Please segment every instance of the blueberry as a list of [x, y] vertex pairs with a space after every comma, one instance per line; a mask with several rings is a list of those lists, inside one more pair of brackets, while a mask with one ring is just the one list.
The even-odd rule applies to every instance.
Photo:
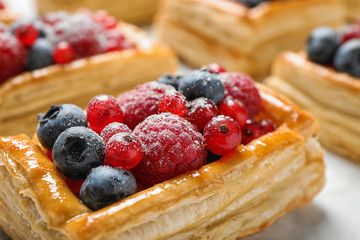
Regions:
[[341, 43], [342, 39], [341, 34], [335, 30], [329, 27], [319, 27], [314, 30], [311, 34], [310, 38], [308, 39], [306, 49], [309, 59], [314, 62], [320, 64], [325, 65], [332, 64], [334, 56], [337, 50]]
[[340, 47], [337, 52], [334, 59], [334, 68], [338, 71], [345, 72], [355, 77], [360, 78], [360, 39], [354, 39], [345, 43], [341, 46]]
[[239, 2], [247, 6], [248, 7], [252, 8], [255, 7], [260, 4], [264, 2], [270, 1], [268, 0], [236, 0]]
[[223, 99], [224, 95], [224, 85], [218, 76], [218, 74], [213, 74], [207, 69], [203, 69], [201, 70], [197, 70], [193, 71], [186, 75], [180, 80], [179, 85], [179, 90], [186, 98], [189, 101], [193, 100], [197, 98], [204, 97], [213, 100], [217, 105]]
[[29, 52], [27, 62], [27, 70], [30, 71], [48, 66], [53, 64], [53, 48], [52, 43], [48, 40], [44, 38], [38, 38], [30, 49]]
[[94, 210], [98, 210], [112, 204], [129, 196], [137, 192], [137, 186], [135, 178], [131, 173], [123, 169], [119, 168], [114, 168], [107, 166], [101, 166], [93, 169], [83, 184], [80, 190], [80, 196], [82, 201], [90, 208]]
[[46, 38], [47, 34], [46, 27], [44, 23], [39, 19], [36, 19], [32, 21], [33, 26], [38, 30], [39, 36], [41, 38]]
[[157, 81], [161, 83], [173, 86], [177, 91], [178, 89], [179, 82], [180, 80], [183, 76], [179, 75], [175, 75], [165, 74], [161, 76]]
[[64, 176], [74, 180], [84, 180], [93, 167], [97, 167], [103, 164], [105, 157], [105, 144], [101, 137], [97, 133], [90, 129], [85, 127], [72, 127], [62, 132], [54, 144], [53, 151], [53, 157], [54, 163], [58, 169], [62, 172]]
[[75, 105], [69, 104], [63, 104], [58, 106], [53, 104], [47, 112], [47, 113], [38, 115], [39, 122], [37, 128], [37, 136], [41, 144], [48, 150], [52, 150], [54, 144], [59, 135], [68, 128], [78, 126], [87, 126], [87, 118], [83, 110]]

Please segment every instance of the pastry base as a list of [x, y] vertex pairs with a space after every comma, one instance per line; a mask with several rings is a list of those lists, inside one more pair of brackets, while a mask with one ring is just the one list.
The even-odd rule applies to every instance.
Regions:
[[351, 22], [355, 22], [359, 20], [360, 18], [360, 1], [356, 0], [343, 0], [346, 2], [348, 15], [348, 20]]
[[316, 139], [319, 129], [318, 123], [311, 115], [292, 106], [272, 92], [260, 85], [263, 102], [263, 107], [259, 117], [270, 118], [279, 127], [275, 132], [264, 135], [245, 146], [239, 146], [236, 152], [216, 162], [204, 166], [196, 171], [191, 171], [138, 193], [99, 211], [92, 212], [70, 193], [61, 176], [39, 147], [24, 135], [0, 138], [0, 176], [3, 183], [0, 187], [0, 225], [11, 238], [15, 239], [52, 239], [64, 239], [79, 240], [92, 239], [169, 240], [200, 239], [215, 240], [224, 239], [232, 240], [249, 235], [267, 228], [274, 220], [291, 210], [309, 202], [320, 190], [324, 183], [323, 151]]
[[26, 73], [24, 73], [6, 81], [0, 88], [0, 135], [10, 135], [23, 133], [32, 135], [34, 133], [37, 125], [37, 114], [47, 111], [51, 104], [72, 103], [85, 108], [92, 97], [98, 94], [107, 94], [116, 95], [133, 87], [143, 82], [155, 80], [164, 73], [173, 73], [177, 67], [177, 61], [173, 53], [167, 48], [159, 43], [152, 40], [138, 29], [132, 26], [123, 23], [119, 25], [120, 29], [127, 37], [131, 41], [137, 45], [137, 49], [132, 49], [98, 55], [90, 58], [77, 60], [67, 65], [56, 65]]
[[117, 19], [132, 23], [142, 23], [149, 22], [152, 18], [156, 11], [158, 7], [159, 0], [118, 0], [114, 1], [92, 0], [36, 0], [38, 10], [40, 15], [44, 14], [50, 11], [66, 11], [71, 12], [75, 11], [80, 8], [86, 8], [92, 11], [103, 10], [107, 11], [111, 15], [117, 18]]
[[155, 20], [155, 30], [158, 36], [177, 52], [180, 57], [194, 67], [199, 67], [204, 64], [216, 62], [224, 66], [229, 70], [234, 71], [245, 72], [255, 77], [262, 77], [268, 73], [274, 57], [282, 50], [299, 50], [303, 45], [306, 39], [313, 28], [321, 25], [340, 26], [345, 23], [345, 9], [342, 3], [336, 0], [306, 0], [276, 1], [262, 4], [255, 8], [249, 9], [240, 4], [225, 0], [165, 0]]
[[333, 70], [308, 61], [304, 53], [298, 54], [290, 53], [285, 53], [278, 57], [273, 69], [273, 76], [265, 80], [267, 85], [286, 96], [294, 102], [304, 108], [314, 113], [318, 118], [322, 127], [320, 134], [320, 141], [328, 148], [334, 152], [360, 162], [360, 132], [359, 128], [360, 124], [360, 80], [352, 77], [344, 73], [340, 73]]

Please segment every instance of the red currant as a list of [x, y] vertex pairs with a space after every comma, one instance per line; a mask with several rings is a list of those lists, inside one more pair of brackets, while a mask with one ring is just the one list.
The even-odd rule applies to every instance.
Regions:
[[185, 114], [186, 110], [186, 97], [179, 92], [175, 91], [171, 91], [166, 93], [165, 93], [161, 99], [160, 98], [159, 107], [161, 112], [169, 112], [179, 116], [183, 116]]
[[106, 146], [106, 156], [104, 164], [125, 169], [130, 169], [134, 167], [141, 161], [143, 154], [142, 146], [140, 141], [137, 136], [130, 133], [118, 133], [111, 137]]
[[68, 42], [62, 41], [63, 42], [59, 42], [55, 47], [55, 49], [53, 55], [54, 62], [57, 63], [62, 64], [66, 64], [71, 62], [75, 59], [75, 55], [74, 51], [72, 47]]
[[86, 179], [82, 180], [76, 181], [65, 177], [65, 181], [67, 184], [69, 188], [72, 192], [73, 194], [79, 198], [80, 198], [79, 193], [80, 193], [80, 189], [82, 185], [85, 180]]
[[227, 97], [222, 100], [218, 106], [218, 114], [221, 115], [229, 116], [233, 119], [238, 123], [241, 128], [245, 125], [246, 121], [248, 118], [248, 113], [247, 109], [243, 103], [236, 99], [230, 96]]
[[276, 130], [276, 129], [275, 125], [270, 121], [272, 120], [261, 120], [260, 123], [260, 127], [262, 130], [264, 134], [272, 132]]
[[222, 66], [216, 63], [212, 63], [208, 65], [207, 66], [207, 67], [210, 71], [212, 73], [219, 73], [226, 72], [226, 69]]
[[115, 98], [109, 95], [99, 95], [92, 98], [87, 107], [87, 119], [91, 127], [95, 132], [100, 133], [103, 129], [106, 126], [110, 123], [115, 122], [122, 122], [123, 118], [123, 114], [122, 110], [120, 106], [117, 102]]
[[247, 144], [253, 140], [263, 135], [264, 134], [261, 128], [259, 123], [254, 120], [248, 119], [246, 122], [245, 126], [242, 129], [242, 135], [243, 139], [242, 140], [242, 144], [246, 145]]
[[225, 155], [235, 151], [238, 146], [241, 142], [242, 137], [240, 128], [238, 124], [232, 118], [222, 115], [218, 115], [220, 116], [215, 117], [208, 123], [206, 125], [204, 129], [204, 137], [209, 150], [213, 153], [217, 155]]
[[122, 123], [117, 122], [113, 122], [108, 125], [102, 130], [100, 135], [106, 144], [112, 136], [118, 133], [130, 133], [132, 132], [130, 128], [126, 125]]
[[209, 99], [202, 97], [203, 98], [198, 98], [194, 100], [189, 103], [188, 109], [184, 117], [186, 119], [196, 126], [199, 130], [203, 130], [205, 126], [211, 119], [217, 115], [217, 111], [218, 111], [217, 107], [213, 101]]
[[14, 33], [14, 34], [24, 46], [32, 46], [38, 37], [39, 36], [39, 32], [38, 31], [32, 24], [28, 23], [21, 23], [15, 28]]

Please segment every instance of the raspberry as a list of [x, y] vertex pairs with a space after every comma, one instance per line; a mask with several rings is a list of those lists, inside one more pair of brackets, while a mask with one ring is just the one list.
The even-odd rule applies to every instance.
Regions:
[[242, 129], [242, 144], [246, 145], [247, 144], [253, 140], [257, 138], [258, 138], [264, 134], [263, 130], [261, 129], [260, 124], [256, 121], [252, 120], [248, 119], [250, 120], [247, 120], [245, 125]]
[[49, 160], [53, 161], [52, 155], [52, 151], [50, 150], [46, 150], [46, 152], [45, 152], [47, 156], [49, 159]]
[[179, 116], [183, 116], [185, 114], [186, 110], [186, 98], [180, 92], [174, 91], [170, 91], [164, 95], [163, 96], [160, 100], [159, 107], [161, 112], [169, 112]]
[[54, 26], [59, 23], [63, 21], [70, 16], [69, 15], [69, 14], [65, 12], [52, 12], [45, 14], [42, 20], [45, 24], [52, 26]]
[[195, 131], [192, 125], [184, 119], [176, 115], [169, 113], [156, 114], [149, 117], [135, 128], [134, 135], [138, 136], [143, 145], [144, 152], [144, 156], [142, 160], [132, 171], [140, 182], [148, 187], [176, 176], [189, 170], [199, 169], [206, 161], [206, 149], [203, 136], [199, 132]]
[[74, 55], [74, 51], [71, 45], [67, 42], [59, 42], [55, 47], [55, 49], [53, 55], [53, 59], [55, 63], [64, 64], [69, 63], [73, 61], [75, 57]]
[[4, 24], [0, 22], [0, 33], [3, 33], [7, 31], [7, 26]]
[[226, 69], [222, 66], [216, 63], [210, 63], [212, 64], [208, 64], [207, 67], [210, 71], [212, 73], [221, 73], [226, 72]]
[[130, 128], [126, 125], [122, 123], [117, 122], [113, 122], [108, 125], [102, 130], [100, 135], [103, 139], [106, 145], [110, 138], [114, 135], [118, 133], [130, 133], [132, 132]]
[[96, 132], [99, 133], [110, 123], [115, 122], [123, 122], [123, 113], [121, 108], [115, 98], [109, 95], [99, 95], [91, 99], [87, 107], [87, 119], [91, 128]]
[[80, 198], [80, 191], [81, 187], [85, 180], [81, 180], [75, 181], [77, 180], [72, 180], [68, 178], [65, 177], [65, 181], [67, 184], [72, 193], [77, 197]]
[[204, 137], [209, 150], [213, 153], [217, 155], [225, 155], [235, 151], [237, 147], [241, 142], [242, 137], [241, 136], [241, 130], [238, 124], [231, 118], [223, 115], [218, 115], [220, 116], [215, 117], [208, 123], [206, 125], [204, 129]]
[[355, 25], [355, 26], [345, 29], [345, 30], [342, 36], [342, 44], [352, 39], [359, 38], [360, 38], [360, 25]]
[[38, 30], [30, 23], [27, 23], [23, 22], [25, 23], [20, 23], [14, 30], [14, 34], [24, 46], [32, 46], [36, 40], [38, 38], [39, 34]]
[[129, 42], [123, 34], [117, 29], [111, 29], [106, 31], [106, 39], [107, 37], [106, 49], [105, 51], [107, 52], [123, 50], [124, 49], [135, 48], [135, 45]]
[[0, 73], [0, 83], [11, 77], [12, 77], [24, 71], [25, 69], [26, 55], [26, 51], [22, 45], [17, 38], [6, 32], [0, 34], [0, 64], [1, 68]]
[[67, 41], [71, 45], [74, 50], [76, 59], [91, 56], [105, 52], [105, 46], [106, 42], [105, 31], [101, 25], [95, 22], [90, 16], [83, 14], [77, 14], [75, 15], [71, 15], [63, 19], [54, 26], [55, 37], [54, 41], [57, 43], [63, 41]]
[[223, 79], [226, 91], [225, 96], [231, 96], [236, 99], [242, 102], [246, 107], [248, 111], [249, 118], [253, 118], [260, 110], [261, 106], [261, 97], [257, 88], [250, 76], [243, 74], [232, 72], [228, 72], [224, 73], [221, 73], [220, 76]]
[[3, 2], [1, 0], [0, 3], [0, 10], [4, 10], [5, 8], [5, 6]]
[[218, 114], [221, 115], [229, 116], [230, 117], [236, 121], [241, 128], [245, 125], [246, 121], [248, 118], [248, 113], [247, 109], [242, 102], [238, 101], [238, 100], [231, 97], [232, 96], [228, 96], [219, 104], [218, 109]]
[[142, 146], [140, 141], [136, 135], [135, 137], [132, 133], [128, 133], [119, 133], [112, 136], [108, 142], [106, 146], [106, 156], [104, 164], [114, 167], [126, 169], [130, 169], [134, 167], [139, 163], [142, 158], [143, 154]]
[[160, 100], [164, 94], [168, 90], [174, 90], [173, 86], [163, 84], [156, 82], [150, 82], [138, 86], [133, 90], [120, 95], [118, 98], [118, 101], [122, 108], [124, 115], [124, 119], [123, 123], [129, 126], [130, 129], [134, 129], [137, 125], [151, 115], [160, 113], [159, 104]]
[[186, 119], [193, 124], [200, 130], [203, 130], [205, 126], [211, 119], [217, 115], [218, 110], [215, 104], [212, 100], [205, 98], [199, 98], [194, 100], [189, 103], [188, 109], [184, 117]]
[[117, 22], [115, 18], [109, 15], [106, 11], [101, 11], [95, 12], [93, 17], [94, 21], [100, 24], [106, 29], [111, 29], [116, 28], [117, 24]]

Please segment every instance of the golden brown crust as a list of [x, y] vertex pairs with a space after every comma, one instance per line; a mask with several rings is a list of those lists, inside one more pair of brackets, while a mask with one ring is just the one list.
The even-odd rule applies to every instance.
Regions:
[[358, 127], [360, 123], [360, 80], [345, 73], [336, 72], [332, 69], [313, 63], [307, 59], [304, 53], [299, 54], [287, 52], [279, 56], [273, 67], [273, 76], [266, 80], [266, 83], [272, 88], [283, 94], [302, 107], [311, 111], [318, 117], [322, 126], [322, 130], [320, 134], [320, 141], [331, 150], [340, 154], [358, 161], [360, 160], [360, 138], [359, 140], [360, 132]]
[[360, 14], [360, 1], [356, 0], [342, 0], [345, 2], [347, 9], [348, 19], [350, 22], [354, 22], [358, 20], [359, 20]]
[[80, 8], [86, 8], [92, 11], [101, 10], [105, 10], [118, 19], [121, 20], [132, 23], [142, 23], [149, 22], [152, 18], [156, 11], [160, 0], [130, 0], [132, 1], [126, 0], [105, 1], [101, 0], [37, 0], [37, 7], [40, 14], [44, 14], [50, 11], [67, 11], [71, 12], [75, 11]]
[[304, 0], [274, 1], [260, 5], [252, 9], [247, 8], [240, 4], [225, 0], [165, 0], [155, 19], [155, 30], [160, 38], [170, 45], [184, 60], [197, 67], [212, 62], [217, 62], [232, 70], [248, 73], [255, 76], [260, 76], [268, 73], [271, 64], [276, 54], [285, 49], [296, 50], [301, 48], [308, 35], [314, 27], [322, 25], [341, 26], [345, 21], [345, 10], [342, 2], [335, 0]]
[[[236, 152], [216, 162], [204, 166], [198, 170], [189, 172], [145, 190], [99, 211], [87, 213], [88, 209], [83, 206], [74, 208], [81, 214], [71, 219], [69, 214], [50, 225], [46, 220], [58, 214], [52, 210], [57, 200], [44, 189], [45, 193], [37, 192], [37, 186], [48, 183], [41, 181], [27, 188], [33, 195], [35, 213], [40, 211], [44, 226], [40, 228], [24, 228], [30, 239], [45, 239], [51, 231], [54, 239], [164, 239], [234, 239], [252, 234], [266, 228], [277, 218], [294, 208], [309, 202], [323, 186], [324, 178], [323, 151], [316, 139], [319, 127], [315, 118], [291, 105], [263, 86], [259, 85], [263, 101], [260, 117], [270, 117], [279, 128], [275, 132], [264, 135], [245, 146], [239, 146]], [[14, 180], [14, 174], [21, 174], [24, 178], [38, 181], [48, 171], [47, 178], [56, 179], [59, 186], [52, 194], [66, 195], [71, 207], [80, 204], [78, 200], [67, 195], [68, 189], [60, 186], [63, 182], [50, 161], [46, 162], [46, 157], [36, 145], [24, 136], [0, 138], [0, 170], [11, 178], [8, 182], [14, 190], [19, 187]], [[21, 239], [5, 221], [0, 218], [0, 224], [12, 238]], [[0, 200], [6, 202], [4, 195], [4, 187], [0, 185]], [[23, 167], [24, 171], [17, 171], [12, 162]], [[59, 211], [68, 204], [56, 207]], [[30, 164], [25, 164], [27, 159], [31, 159]], [[24, 221], [30, 221], [25, 214]]]
[[72, 103], [85, 107], [91, 98], [98, 94], [110, 94], [114, 95], [131, 88], [138, 84], [148, 81], [155, 80], [165, 72], [172, 73], [176, 70], [177, 65], [177, 61], [172, 51], [158, 42], [151, 39], [139, 29], [124, 23], [120, 23], [119, 28], [130, 41], [136, 44], [136, 49], [132, 49], [116, 52], [101, 54], [89, 58], [77, 60], [67, 65], [55, 65], [30, 72], [24, 73], [8, 80], [0, 86], [0, 133], [4, 135], [18, 134], [22, 133], [31, 134], [35, 131], [37, 120], [36, 113], [46, 112], [51, 104]]

